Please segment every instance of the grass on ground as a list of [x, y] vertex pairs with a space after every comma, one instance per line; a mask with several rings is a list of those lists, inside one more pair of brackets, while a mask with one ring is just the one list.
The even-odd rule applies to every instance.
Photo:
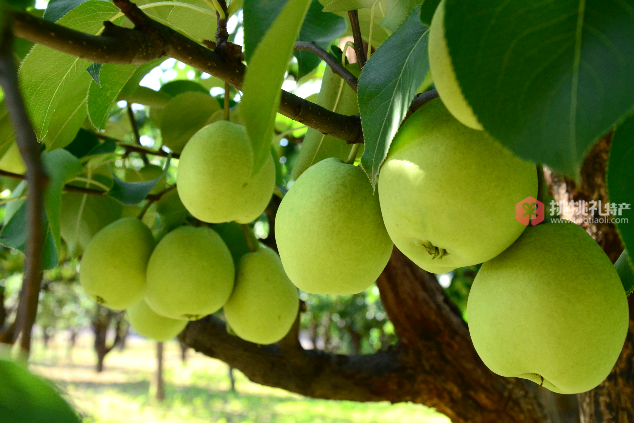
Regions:
[[164, 364], [165, 400], [159, 404], [150, 393], [152, 376], [156, 366], [155, 343], [137, 338], [129, 339], [124, 351], [113, 350], [106, 358], [105, 371], [100, 374], [94, 371], [95, 355], [91, 347], [91, 337], [87, 335], [78, 340], [78, 344], [70, 356], [62, 345], [51, 343], [45, 352], [39, 344], [33, 351], [32, 370], [54, 381], [67, 393], [70, 400], [86, 419], [86, 423], [210, 423], [376, 423], [395, 422], [418, 423], [450, 423], [447, 418], [431, 409], [416, 404], [364, 403], [310, 399], [281, 390], [252, 383], [239, 371], [234, 371], [237, 392], [232, 392], [226, 364], [189, 350], [185, 366], [180, 359], [180, 348], [176, 342], [165, 343]]

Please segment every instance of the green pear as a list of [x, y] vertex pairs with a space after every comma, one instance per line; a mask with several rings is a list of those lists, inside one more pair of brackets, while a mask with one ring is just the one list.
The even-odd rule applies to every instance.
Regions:
[[219, 121], [202, 128], [189, 140], [180, 157], [177, 175], [177, 188], [179, 196], [187, 209], [194, 217], [205, 222], [218, 223], [233, 221], [248, 223], [256, 219], [265, 209], [273, 193], [275, 181], [275, 166], [270, 155], [260, 170], [251, 178], [251, 172], [253, 164], [253, 149], [244, 127], [227, 121]]
[[[335, 157], [343, 160], [347, 159], [352, 147], [340, 139], [330, 135], [323, 134], [315, 129], [309, 128], [306, 133], [302, 145], [291, 173], [293, 179], [297, 180], [302, 173], [309, 167], [322, 160], [331, 157]], [[359, 110], [356, 93], [336, 74], [327, 66], [324, 72], [320, 91], [316, 103], [325, 108], [340, 114], [349, 115], [359, 114]]]
[[171, 339], [180, 333], [187, 325], [187, 321], [167, 318], [159, 315], [152, 310], [147, 304], [145, 300], [141, 300], [140, 302], [126, 310], [128, 321], [133, 329], [139, 334], [148, 338], [161, 342]]
[[224, 315], [232, 330], [242, 339], [259, 344], [271, 344], [279, 341], [288, 333], [297, 317], [299, 309], [299, 298], [297, 289], [286, 275], [279, 256], [268, 247], [260, 246], [257, 251], [245, 254], [239, 262], [235, 287], [231, 296], [224, 306]]
[[306, 292], [320, 294], [352, 294], [361, 292], [374, 283], [389, 260], [393, 246], [383, 223], [378, 200], [367, 177], [361, 168], [343, 162], [339, 159], [328, 158], [308, 168], [292, 186], [281, 203], [277, 213], [275, 235], [279, 253], [287, 275], [296, 286]]
[[5, 358], [0, 357], [0, 398], [1, 422], [6, 423], [14, 422], [27, 423], [57, 422], [72, 423], [78, 423], [82, 420], [79, 415], [62, 396], [60, 391], [52, 382], [39, 377], [29, 371], [25, 365]]
[[149, 228], [136, 218], [122, 218], [107, 226], [97, 233], [90, 242], [84, 253], [80, 263], [80, 282], [88, 295], [100, 304], [114, 310], [122, 310], [130, 307], [139, 302], [144, 297], [146, 289], [146, 267], [155, 244], [153, 236]]
[[122, 215], [123, 206], [117, 201], [107, 196], [97, 196], [74, 193], [65, 193], [62, 195], [60, 228], [61, 236], [67, 243], [69, 252], [72, 256], [80, 255], [86, 248], [93, 237], [97, 233], [103, 228], [123, 216]]
[[147, 266], [147, 288], [146, 301], [153, 310], [160, 315], [174, 319], [197, 320], [218, 310], [223, 306], [229, 297], [233, 288], [235, 276], [234, 265], [229, 250], [217, 233], [210, 228], [202, 227], [198, 228], [182, 226], [172, 231], [163, 237], [154, 250]]
[[473, 129], [479, 130], [483, 129], [472, 109], [464, 97], [455, 73], [446, 40], [445, 35], [445, 8], [446, 0], [442, 0], [435, 11], [431, 24], [429, 32], [429, 44], [428, 51], [431, 74], [436, 88], [440, 97], [447, 108], [451, 112], [453, 116], [463, 124]]
[[456, 268], [481, 263], [491, 259], [506, 249], [521, 235], [525, 226], [516, 220], [516, 204], [528, 197], [537, 197], [538, 181], [535, 165], [518, 158], [483, 131], [477, 131], [464, 126], [451, 115], [438, 98], [422, 106], [404, 123], [393, 141], [387, 158], [380, 171], [378, 184], [381, 209], [387, 230], [395, 244], [402, 252], [423, 269], [433, 273], [446, 273]]
[[556, 393], [571, 394], [585, 392], [599, 385], [609, 374], [621, 352], [628, 329], [629, 319], [628, 304], [624, 289], [612, 263], [595, 241], [581, 228], [572, 223], [545, 224], [527, 228], [523, 235], [510, 247], [497, 257], [483, 264], [475, 279], [468, 298], [467, 311], [470, 333], [475, 349], [487, 367], [501, 376], [526, 378]]

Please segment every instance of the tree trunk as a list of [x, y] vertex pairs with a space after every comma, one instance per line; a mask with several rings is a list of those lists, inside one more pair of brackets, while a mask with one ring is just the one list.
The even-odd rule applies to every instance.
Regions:
[[165, 393], [163, 373], [164, 355], [164, 346], [163, 342], [156, 342], [156, 351], [157, 365], [153, 384], [154, 396], [157, 401], [162, 402], [165, 398]]
[[185, 344], [179, 339], [180, 353], [181, 351], [180, 357], [181, 355], [181, 362], [183, 366], [185, 366], [187, 362], [187, 352], [189, 347]]
[[233, 370], [234, 370], [232, 366], [228, 366], [228, 372], [230, 383], [230, 388], [231, 392], [236, 392], [235, 383], [235, 379]]
[[69, 330], [69, 334], [67, 350], [67, 356], [70, 362], [71, 360], [72, 362], [72, 353], [74, 348], [76, 344], [77, 339], [79, 330], [74, 329], [76, 328], [72, 328], [70, 329]]
[[[92, 327], [95, 335], [94, 342], [94, 347], [97, 357], [96, 372], [101, 373], [104, 369], [104, 361], [107, 354], [120, 342], [122, 333], [121, 327], [123, 319], [123, 314], [114, 312], [99, 305], [98, 304], [96, 314], [92, 323]], [[115, 329], [114, 327], [115, 336], [113, 341], [109, 347], [107, 344], [107, 338], [108, 330], [114, 317], [115, 323]]]

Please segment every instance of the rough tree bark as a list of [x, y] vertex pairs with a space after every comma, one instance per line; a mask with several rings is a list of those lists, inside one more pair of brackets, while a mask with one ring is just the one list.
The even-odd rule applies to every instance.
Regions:
[[[629, 297], [630, 321], [628, 333], [623, 350], [612, 372], [604, 382], [592, 391], [578, 395], [581, 423], [634, 423], [634, 295]], [[605, 176], [612, 135], [608, 135], [592, 148], [581, 169], [581, 182], [578, 187], [572, 180], [555, 175], [547, 170], [545, 175], [554, 199], [559, 202], [582, 201], [600, 201], [604, 205], [608, 203]], [[578, 207], [566, 208], [562, 217], [582, 225], [595, 239], [614, 263], [624, 249], [614, 225], [606, 222], [595, 223], [581, 220], [587, 217], [601, 217], [596, 213], [592, 216], [584, 215]]]

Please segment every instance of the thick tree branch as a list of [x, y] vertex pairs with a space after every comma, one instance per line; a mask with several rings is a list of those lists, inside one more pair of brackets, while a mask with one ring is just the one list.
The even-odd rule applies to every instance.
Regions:
[[[126, 0], [114, 0], [115, 5], [136, 25], [134, 29], [120, 28], [106, 21], [103, 35], [99, 36], [87, 34], [60, 26], [23, 12], [15, 12], [10, 15], [16, 35], [20, 37], [81, 58], [100, 63], [142, 64], [161, 57], [168, 56], [221, 79], [240, 90], [246, 70], [245, 65], [237, 61], [227, 61], [223, 57], [166, 26], [151, 19], [135, 5]], [[350, 143], [358, 143], [363, 141], [359, 116], [346, 116], [335, 113], [283, 90], [279, 112], [292, 119], [301, 122], [325, 134], [333, 135]]]
[[29, 186], [29, 190], [27, 198], [27, 216], [28, 220], [25, 268], [24, 275], [16, 317], [16, 324], [11, 341], [15, 342], [16, 337], [21, 334], [20, 345], [23, 352], [28, 355], [31, 342], [31, 330], [36, 318], [40, 287], [42, 278], [44, 235], [44, 195], [48, 180], [40, 155], [40, 146], [28, 116], [23, 99], [19, 90], [17, 71], [14, 61], [12, 49], [13, 43], [13, 36], [8, 27], [4, 31], [0, 48], [0, 81], [4, 94], [4, 101], [15, 129], [17, 145], [27, 168], [26, 178]]
[[434, 407], [451, 418], [454, 423], [507, 422], [548, 422], [547, 417], [532, 393], [520, 379], [505, 379], [490, 372], [479, 359], [472, 346], [465, 324], [432, 275], [421, 270], [396, 250], [378, 282], [384, 304], [401, 340], [396, 347], [370, 355], [339, 355], [316, 350], [303, 350], [293, 333], [276, 345], [258, 346], [227, 334], [224, 325], [218, 318], [210, 317], [189, 324], [180, 337], [185, 344], [211, 357], [217, 358], [240, 370], [250, 379], [258, 383], [277, 387], [311, 397], [342, 400], [403, 402], [409, 401]]
[[358, 85], [358, 79], [333, 56], [313, 42], [305, 42], [301, 41], [295, 43], [294, 49], [311, 52], [321, 59], [325, 61], [327, 65], [331, 68], [334, 73], [339, 75], [356, 93]]

